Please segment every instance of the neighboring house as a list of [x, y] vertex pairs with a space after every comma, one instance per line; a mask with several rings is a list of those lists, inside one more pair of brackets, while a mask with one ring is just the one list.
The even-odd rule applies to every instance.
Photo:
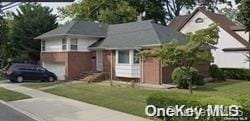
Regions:
[[189, 15], [182, 16], [178, 16], [173, 19], [169, 25], [169, 27], [174, 29], [183, 33], [194, 32], [198, 30], [203, 29], [209, 27], [210, 24], [216, 23], [218, 26], [220, 31], [219, 34], [219, 38], [217, 46], [216, 44], [217, 49], [216, 50], [212, 50], [212, 53], [214, 57], [214, 63], [218, 65], [219, 67], [224, 68], [249, 68], [249, 62], [247, 58], [247, 56], [249, 56], [250, 49], [249, 37], [249, 33], [245, 33], [244, 28], [242, 25], [238, 25], [229, 20], [228, 18], [222, 15], [216, 14], [205, 9], [207, 8], [203, 7], [198, 7], [194, 12]]
[[[36, 38], [37, 39], [41, 39], [41, 61], [43, 66], [57, 75], [60, 80], [72, 80], [78, 77], [81, 73], [90, 72], [108, 72], [111, 79], [132, 80], [136, 80], [142, 83], [160, 84], [165, 83], [169, 83], [171, 75], [172, 69], [163, 66], [160, 60], [153, 57], [147, 58], [143, 61], [136, 56], [139, 50], [162, 46], [161, 45], [175, 39], [179, 40], [180, 43], [186, 43], [186, 36], [167, 27], [156, 23], [150, 20], [147, 21], [133, 22], [124, 24], [110, 25], [108, 26], [103, 24], [83, 21], [74, 21], [56, 29], [46, 33]], [[204, 70], [207, 71], [209, 64], [206, 64]]]

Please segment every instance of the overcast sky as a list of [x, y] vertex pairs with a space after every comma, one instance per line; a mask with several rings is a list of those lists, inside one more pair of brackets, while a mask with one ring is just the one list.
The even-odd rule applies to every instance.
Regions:
[[[67, 5], [70, 5], [72, 3], [70, 2], [44, 2], [40, 4], [44, 5], [42, 6], [47, 6], [53, 9], [53, 13], [56, 14], [57, 14], [57, 8], [59, 7], [63, 7]], [[17, 11], [15, 10], [19, 7], [17, 6], [15, 7], [14, 7], [8, 10], [11, 11]], [[59, 20], [58, 19], [59, 23], [63, 23], [67, 20]], [[221, 8], [225, 7], [225, 5], [219, 5], [219, 8]], [[186, 14], [188, 12], [184, 10], [183, 12], [182, 10], [182, 14]], [[230, 1], [234, 1], [235, 0], [228, 0]], [[234, 5], [236, 4], [233, 2], [233, 6]], [[2, 3], [5, 4], [7, 3]]]

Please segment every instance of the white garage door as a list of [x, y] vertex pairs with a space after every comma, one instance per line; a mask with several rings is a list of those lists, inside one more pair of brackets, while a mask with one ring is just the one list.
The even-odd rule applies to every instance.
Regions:
[[60, 80], [65, 80], [65, 67], [64, 63], [53, 63], [43, 62], [43, 67], [52, 72], [55, 73], [59, 81]]

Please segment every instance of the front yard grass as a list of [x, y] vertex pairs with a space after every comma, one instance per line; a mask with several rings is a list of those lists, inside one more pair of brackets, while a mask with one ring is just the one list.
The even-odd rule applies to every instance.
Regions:
[[29, 96], [16, 92], [9, 90], [8, 90], [4, 88], [0, 87], [0, 100], [7, 101], [12, 101], [24, 99], [31, 98]]
[[31, 82], [33, 83], [29, 82], [31, 83], [24, 83], [23, 86], [35, 89], [41, 89], [45, 87], [53, 86], [59, 84], [58, 82]]
[[216, 83], [210, 83], [203, 87], [200, 87], [194, 90], [194, 94], [192, 95], [189, 94], [188, 90], [173, 89], [169, 90], [158, 90], [144, 89], [127, 87], [123, 87], [113, 86], [115, 87], [108, 86], [104, 86], [96, 84], [70, 84], [57, 86], [57, 87], [45, 90], [47, 92], [66, 97], [93, 104], [105, 107], [123, 112], [145, 117], [144, 109], [146, 105], [146, 99], [151, 95], [157, 93], [161, 93], [178, 98], [177, 97], [181, 96], [182, 97], [186, 97], [196, 99], [198, 100], [207, 97], [223, 97], [233, 99], [243, 96], [250, 100], [250, 82], [244, 81], [237, 81], [231, 80], [226, 82]]

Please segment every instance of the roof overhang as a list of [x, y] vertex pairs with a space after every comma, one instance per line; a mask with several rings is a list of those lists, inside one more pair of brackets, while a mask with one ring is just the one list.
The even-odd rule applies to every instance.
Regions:
[[226, 48], [222, 49], [223, 51], [228, 52], [245, 52], [250, 51], [250, 47], [245, 47], [247, 48], [241, 47], [243, 48]]
[[50, 38], [63, 37], [73, 37], [88, 38], [104, 38], [107, 36], [101, 36], [91, 35], [87, 35], [73, 34], [54, 34], [56, 35], [44, 36], [42, 35], [35, 38], [33, 39], [46, 39]]
[[140, 47], [90, 47], [87, 49], [92, 50], [134, 50], [143, 49]]

